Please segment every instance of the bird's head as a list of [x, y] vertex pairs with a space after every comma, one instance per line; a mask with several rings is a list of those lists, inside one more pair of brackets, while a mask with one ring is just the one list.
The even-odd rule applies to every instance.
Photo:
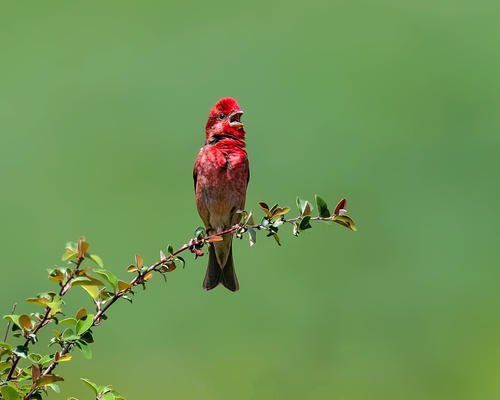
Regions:
[[244, 140], [245, 135], [244, 126], [240, 120], [243, 112], [235, 99], [231, 98], [220, 98], [211, 109], [209, 115], [206, 125], [206, 130], [207, 142], [214, 135], [220, 135], [226, 133], [236, 137], [241, 140]]

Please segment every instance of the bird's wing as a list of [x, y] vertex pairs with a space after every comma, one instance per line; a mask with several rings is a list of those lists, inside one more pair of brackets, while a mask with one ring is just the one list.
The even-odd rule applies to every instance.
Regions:
[[197, 180], [197, 177], [199, 168], [201, 151], [200, 152], [197, 157], [194, 165], [193, 172], [194, 189], [196, 193]]
[[250, 170], [248, 164], [248, 158], [247, 161], [247, 178], [246, 182], [248, 186], [248, 184], [250, 179]]

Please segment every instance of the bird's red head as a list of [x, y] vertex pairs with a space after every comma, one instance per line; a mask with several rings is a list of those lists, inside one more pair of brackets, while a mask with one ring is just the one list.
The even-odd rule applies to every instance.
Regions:
[[243, 112], [235, 99], [231, 98], [220, 98], [211, 109], [209, 115], [206, 125], [206, 137], [208, 142], [213, 135], [219, 135], [227, 133], [235, 137], [240, 140], [244, 140], [245, 136], [244, 125], [240, 120]]

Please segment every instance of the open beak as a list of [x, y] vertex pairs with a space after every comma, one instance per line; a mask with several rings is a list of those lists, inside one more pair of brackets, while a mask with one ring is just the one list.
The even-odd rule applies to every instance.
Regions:
[[230, 126], [236, 129], [239, 129], [243, 127], [244, 126], [242, 122], [240, 121], [241, 117], [244, 113], [244, 112], [240, 110], [236, 110], [232, 112], [231, 112], [228, 117]]

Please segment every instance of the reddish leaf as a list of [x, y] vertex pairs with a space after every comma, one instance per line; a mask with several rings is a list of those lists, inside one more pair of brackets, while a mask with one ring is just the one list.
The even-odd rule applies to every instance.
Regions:
[[76, 314], [76, 319], [79, 320], [87, 316], [87, 310], [83, 307], [79, 309]]
[[86, 241], [84, 237], [81, 237], [78, 243], [77, 251], [78, 253], [78, 257], [81, 258], [85, 257], [85, 255], [89, 247], [89, 243], [87, 242]]
[[270, 218], [272, 215], [269, 209], [269, 206], [264, 202], [260, 202], [258, 203], [260, 207], [264, 212], [266, 215], [266, 217]]
[[40, 376], [41, 372], [39, 366], [36, 364], [32, 364], [31, 368], [32, 376], [32, 380], [34, 385], [36, 381], [37, 381]]
[[136, 255], [135, 258], [136, 265], [138, 269], [141, 269], [143, 265], [143, 259], [140, 255]]
[[19, 316], [19, 322], [22, 329], [27, 330], [31, 328], [32, 326], [32, 322], [29, 316], [25, 314]]
[[153, 276], [153, 273], [154, 272], [150, 271], [148, 272], [143, 276], [143, 280], [146, 281], [150, 280]]
[[209, 243], [215, 242], [219, 242], [224, 240], [222, 236], [214, 236], [210, 238], [206, 241]]
[[339, 201], [339, 202], [336, 206], [333, 213], [335, 216], [340, 215], [341, 215], [341, 210], [345, 210], [346, 208], [346, 204], [347, 202], [345, 198], [344, 198]]
[[118, 280], [118, 287], [119, 291], [122, 291], [130, 289], [133, 286], [129, 283], [121, 280]]

